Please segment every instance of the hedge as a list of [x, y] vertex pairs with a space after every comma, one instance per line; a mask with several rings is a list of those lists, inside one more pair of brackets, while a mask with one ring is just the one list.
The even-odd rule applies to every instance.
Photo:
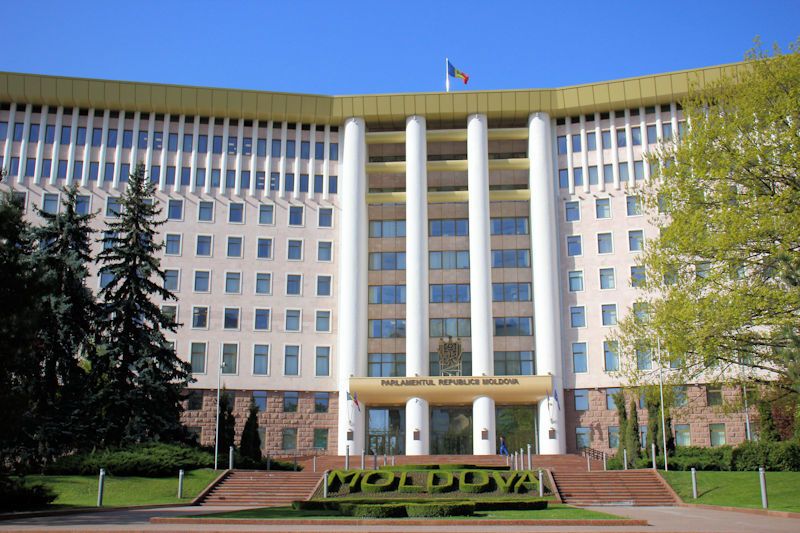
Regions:
[[432, 493], [441, 493], [454, 490], [456, 487], [454, 474], [452, 472], [444, 471], [433, 471], [429, 472], [426, 484], [427, 492]]
[[472, 515], [476, 508], [475, 503], [469, 502], [437, 502], [433, 503], [414, 503], [406, 504], [405, 508], [407, 517], [437, 517], [460, 516], [468, 516]]
[[62, 457], [47, 467], [46, 473], [59, 475], [96, 475], [102, 467], [111, 475], [121, 476], [165, 477], [177, 475], [180, 469], [187, 470], [210, 467], [213, 463], [213, 454], [190, 446], [160, 443], [146, 443], [120, 449], [111, 449]]
[[800, 471], [800, 441], [786, 441], [782, 442], [747, 442], [732, 450], [732, 470], [749, 471], [756, 470], [762, 466], [767, 470], [780, 471]]
[[406, 517], [406, 505], [403, 503], [383, 503], [377, 504], [373, 503], [361, 504], [343, 503], [338, 506], [342, 515], [362, 518], [383, 518]]
[[466, 470], [460, 473], [459, 487], [459, 491], [466, 493], [481, 493], [490, 491], [492, 488], [491, 483], [491, 479], [488, 472], [479, 470]]
[[13, 478], [4, 476], [0, 476], [0, 511], [17, 511], [34, 509], [43, 507], [51, 503], [56, 499], [57, 495], [51, 488], [41, 484], [26, 484], [24, 478]]
[[414, 473], [410, 471], [405, 471], [401, 474], [399, 482], [398, 487], [399, 492], [404, 493], [421, 493], [425, 491], [425, 486], [417, 484], [414, 484]]
[[385, 492], [393, 489], [396, 482], [396, 477], [394, 473], [377, 470], [375, 471], [369, 471], [362, 476], [360, 486], [362, 492], [367, 493]]
[[378, 467], [380, 470], [395, 471], [395, 472], [410, 471], [447, 470], [477, 470], [500, 471], [506, 471], [510, 470], [510, 466], [492, 466], [468, 464], [421, 464], [419, 465], [403, 465], [391, 466], [387, 465]]

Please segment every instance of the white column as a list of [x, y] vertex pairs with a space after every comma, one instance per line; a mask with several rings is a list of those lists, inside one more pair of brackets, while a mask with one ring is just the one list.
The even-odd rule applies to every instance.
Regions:
[[86, 124], [86, 130], [85, 141], [83, 151], [83, 157], [81, 181], [81, 186], [86, 188], [88, 181], [91, 158], [91, 154], [94, 125], [94, 119], [95, 109], [89, 109]]
[[633, 190], [635, 183], [635, 172], [633, 154], [632, 129], [629, 109], [625, 109], [624, 114], [626, 138], [626, 158], [628, 169], [628, 181], [627, 186], [629, 190]]
[[[43, 163], [45, 136], [48, 119], [49, 106], [45, 105], [41, 107], [39, 130], [37, 144], [36, 159], [34, 173], [34, 183], [38, 185], [40, 181]], [[53, 165], [51, 160], [51, 174], [52, 176]]]
[[208, 122], [207, 135], [206, 168], [206, 179], [203, 192], [208, 195], [211, 190], [212, 171], [213, 161], [213, 146], [215, 123], [215, 117], [210, 117]]
[[252, 124], [251, 135], [251, 154], [249, 167], [250, 173], [249, 194], [251, 197], [255, 196], [256, 186], [257, 164], [257, 156], [259, 136], [259, 123], [258, 119], [254, 119]]
[[[29, 136], [32, 112], [32, 105], [27, 103], [24, 116], [23, 130], [19, 155], [19, 165], [17, 177], [16, 179], [17, 183], [23, 183], [27, 159], [27, 152], [29, 141]], [[12, 136], [13, 134], [13, 128], [12, 131]]]
[[113, 188], [118, 189], [119, 185], [121, 173], [122, 162], [123, 142], [124, 138], [126, 117], [125, 111], [120, 111], [118, 116], [117, 129], [117, 143], [115, 148], [114, 165]]
[[245, 120], [241, 119], [238, 121], [237, 138], [237, 144], [235, 168], [234, 189], [234, 193], [237, 197], [241, 195], [241, 171], [243, 155], [244, 121]]
[[[200, 116], [195, 115], [193, 120], [192, 141], [192, 149], [190, 167], [190, 177], [189, 192], [194, 194], [197, 180], [197, 166], [198, 152], [199, 138]], [[206, 174], [206, 180], [209, 178], [208, 174]]]
[[[165, 114], [163, 121], [162, 141], [160, 163], [160, 178], [158, 188], [160, 192], [165, 190], [167, 176], [168, 158], [169, 131], [170, 129], [170, 114]], [[176, 177], [175, 175], [176, 183], [178, 178], [176, 169]]]
[[110, 110], [106, 109], [103, 114], [101, 137], [101, 144], [98, 162], [98, 186], [102, 186], [105, 180], [105, 164], [107, 149], [107, 133], [109, 128], [110, 114]]
[[[480, 114], [468, 116], [467, 131], [469, 214], [470, 275], [472, 343], [473, 376], [493, 376], [493, 324], [491, 295], [489, 208], [488, 133], [487, 116]], [[479, 397], [473, 401], [473, 453], [477, 455], [489, 455], [495, 453], [495, 416], [493, 399], [486, 397]]]
[[70, 136], [70, 142], [68, 152], [68, 156], [67, 173], [65, 181], [66, 185], [70, 185], [73, 180], [73, 176], [76, 148], [77, 132], [79, 121], [79, 108], [75, 106], [72, 110]]
[[[551, 121], [548, 113], [533, 113], [529, 120], [529, 145], [530, 171], [532, 255], [536, 369], [538, 375], [552, 375], [551, 397], [540, 402], [538, 408], [538, 437], [540, 454], [564, 454], [566, 450], [563, 398], [561, 338], [561, 313], [558, 269], [558, 258], [555, 178], [551, 156]], [[558, 395], [561, 408], [557, 406], [553, 397], [554, 393]], [[550, 429], [555, 429], [555, 438], [550, 438]]]
[[[350, 118], [345, 121], [343, 128], [344, 135], [340, 233], [339, 316], [347, 318], [339, 323], [339, 338], [338, 387], [339, 393], [338, 454], [345, 454], [345, 446], [350, 445], [350, 454], [355, 455], [365, 449], [365, 424], [366, 406], [362, 404], [359, 411], [347, 397], [350, 376], [366, 376], [367, 328], [367, 232], [368, 224], [366, 200], [366, 160], [365, 121], [360, 118]], [[352, 439], [347, 438], [352, 431]]]
[[643, 162], [643, 166], [645, 181], [649, 183], [650, 177], [650, 167], [645, 157], [649, 149], [649, 142], [647, 130], [647, 124], [646, 120], [645, 107], [639, 107], [640, 112], [639, 117], [640, 122], [639, 122], [641, 138], [641, 157]]
[[272, 153], [272, 146], [274, 122], [271, 120], [267, 122], [266, 150], [266, 154], [264, 166], [265, 178], [265, 187], [262, 196], [265, 197], [275, 197], [271, 195], [271, 186], [272, 158], [275, 154]]
[[575, 194], [574, 172], [573, 165], [572, 135], [571, 121], [571, 117], [566, 117], [565, 121], [566, 141], [566, 147], [567, 151], [566, 156], [567, 160], [568, 182], [568, 191], [570, 195]]
[[323, 165], [323, 191], [322, 200], [329, 200], [329, 190], [330, 158], [329, 160], [331, 136], [330, 126], [327, 124], [324, 128], [324, 142]]
[[616, 113], [613, 111], [610, 112], [610, 128], [609, 128], [611, 140], [611, 149], [612, 163], [613, 181], [614, 189], [619, 191], [620, 187], [619, 166], [619, 161], [616, 126]]
[[[175, 182], [173, 185], [173, 191], [179, 191], [181, 186], [183, 162], [183, 139], [185, 131], [185, 115], [179, 115], [176, 153], [175, 163], [176, 171]], [[190, 175], [190, 184], [191, 182], [191, 173]]]
[[604, 150], [602, 140], [602, 131], [600, 113], [594, 113], [595, 127], [596, 157], [598, 172], [598, 185], [601, 192], [605, 191], [604, 159]]
[[51, 174], [49, 180], [50, 185], [55, 185], [57, 178], [60, 149], [60, 141], [63, 118], [63, 106], [58, 106], [56, 114], [55, 132], [51, 155]]
[[314, 193], [315, 166], [315, 156], [316, 134], [316, 124], [310, 124], [309, 141], [310, 146], [308, 165], [307, 170], [309, 178], [307, 198], [312, 198]]
[[[153, 151], [155, 127], [155, 112], [149, 113], [148, 128], [147, 145], [145, 153], [145, 174], [148, 180], [152, 180], [151, 172], [152, 166]], [[161, 169], [161, 176], [164, 176], [165, 169]]]
[[581, 154], [581, 163], [583, 178], [583, 190], [585, 194], [590, 192], [588, 164], [588, 155], [587, 136], [585, 115], [580, 115], [580, 124], [581, 146], [582, 149]]
[[285, 188], [286, 158], [288, 139], [288, 123], [284, 121], [281, 126], [281, 147], [279, 163], [279, 174], [278, 191], [277, 197], [282, 198], [284, 197]]
[[230, 119], [227, 117], [223, 119], [222, 144], [220, 174], [220, 180], [219, 191], [226, 190], [227, 185], [228, 155], [228, 147], [229, 131]]
[[[428, 375], [429, 371], [428, 241], [427, 192], [427, 167], [426, 122], [423, 116], [410, 116], [406, 121], [406, 269], [406, 372], [409, 377]], [[429, 421], [428, 402], [420, 398], [410, 398], [406, 403], [406, 455], [427, 455], [429, 451]], [[420, 436], [414, 440], [415, 431]]]
[[6, 169], [10, 171], [11, 167], [11, 149], [13, 142], [13, 134], [14, 132], [17, 103], [11, 103], [8, 118], [8, 123], [6, 139], [3, 154], [3, 164]]
[[302, 124], [298, 122], [296, 125], [295, 136], [295, 155], [293, 167], [293, 171], [294, 175], [292, 196], [293, 200], [299, 198], [300, 184], [301, 162]]

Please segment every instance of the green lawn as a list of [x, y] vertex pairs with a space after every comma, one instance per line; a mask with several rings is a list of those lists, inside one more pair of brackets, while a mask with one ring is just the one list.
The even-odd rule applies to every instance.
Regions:
[[[725, 472], [697, 471], [698, 500], [692, 499], [691, 472], [662, 472], [669, 483], [685, 502], [724, 506], [751, 508], [761, 508], [759, 477], [757, 472]], [[769, 509], [783, 511], [800, 512], [800, 472], [767, 472], [766, 475]]]
[[[103, 507], [113, 507], [156, 504], [188, 503], [202, 491], [220, 473], [210, 469], [201, 469], [186, 472], [182, 499], [177, 499], [178, 476], [167, 478], [121, 477], [105, 476]], [[40, 482], [53, 488], [59, 496], [52, 504], [58, 506], [96, 506], [97, 500], [98, 476], [56, 476], [32, 475], [25, 478], [29, 483]]]
[[[620, 519], [625, 517], [577, 508], [561, 504], [550, 504], [546, 510], [477, 511], [472, 517], [449, 517], [440, 519], [524, 519], [528, 520], [563, 519]], [[339, 511], [311, 511], [295, 510], [290, 507], [279, 507], [244, 510], [193, 516], [196, 518], [254, 519], [353, 519], [353, 517], [339, 515]], [[432, 521], [440, 518], [431, 518]]]

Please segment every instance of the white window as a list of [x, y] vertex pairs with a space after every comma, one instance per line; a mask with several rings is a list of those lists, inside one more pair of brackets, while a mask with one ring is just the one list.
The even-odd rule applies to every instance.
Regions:
[[602, 268], [599, 270], [600, 280], [600, 288], [604, 290], [613, 289], [615, 288], [615, 275], [614, 268]]
[[271, 273], [258, 272], [256, 275], [255, 289], [255, 293], [261, 295], [268, 295], [272, 293], [271, 286]]
[[299, 365], [300, 367], [300, 346], [296, 345], [286, 345], [284, 348], [284, 375], [291, 376], [299, 376], [300, 372]]
[[568, 274], [569, 292], [579, 292], [584, 290], [583, 271], [570, 271]]
[[179, 285], [180, 271], [177, 269], [167, 269], [163, 272], [165, 273], [164, 284], [164, 289], [171, 291], [179, 291]]
[[317, 261], [324, 262], [332, 262], [332, 253], [333, 243], [329, 241], [318, 241], [317, 257]]
[[642, 230], [632, 230], [628, 232], [629, 250], [632, 251], [642, 251], [644, 244], [644, 236]]
[[255, 344], [253, 351], [253, 375], [269, 375], [269, 365], [270, 345], [266, 344]]
[[565, 216], [567, 222], [576, 221], [580, 220], [580, 213], [579, 202], [575, 201], [570, 201], [565, 203]]
[[331, 332], [331, 312], [327, 310], [316, 310], [315, 331], [320, 332]]
[[172, 255], [177, 256], [181, 254], [181, 245], [182, 239], [180, 234], [169, 234], [169, 233], [165, 235], [165, 255]]
[[617, 324], [617, 308], [616, 304], [603, 304], [601, 307], [602, 321], [603, 326], [613, 326]]
[[289, 239], [287, 242], [287, 259], [291, 261], [301, 261], [303, 258], [303, 241], [299, 239]]
[[613, 253], [613, 242], [611, 233], [598, 233], [597, 238], [598, 254], [606, 254]]
[[192, 316], [192, 329], [208, 329], [208, 322], [209, 310], [207, 306], [194, 306]]
[[286, 283], [286, 294], [298, 296], [302, 294], [302, 274], [287, 274]]
[[271, 315], [270, 309], [258, 308], [254, 310], [254, 330], [259, 331], [266, 331], [270, 329]]
[[210, 292], [211, 283], [210, 281], [211, 271], [195, 271], [194, 276], [194, 292]]
[[206, 374], [206, 343], [200, 342], [191, 342], [190, 354], [191, 374]]
[[271, 204], [261, 204], [259, 207], [259, 225], [274, 225], [274, 206]]
[[230, 294], [241, 294], [241, 272], [227, 272], [225, 275], [225, 293]]
[[597, 199], [595, 204], [596, 210], [596, 219], [606, 219], [611, 217], [610, 198], [600, 198], [602, 199]]
[[301, 315], [301, 310], [297, 309], [287, 309], [285, 313], [285, 331], [290, 332], [300, 332], [302, 320]]
[[317, 288], [316, 292], [317, 296], [331, 296], [332, 292], [332, 277], [329, 275], [321, 275], [317, 277]]
[[222, 365], [221, 374], [236, 374], [238, 370], [238, 344], [232, 343], [224, 343], [222, 346]]

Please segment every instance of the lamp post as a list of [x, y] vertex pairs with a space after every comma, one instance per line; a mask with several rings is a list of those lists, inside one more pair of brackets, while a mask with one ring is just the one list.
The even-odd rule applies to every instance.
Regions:
[[221, 361], [218, 368], [217, 392], [216, 403], [216, 410], [215, 433], [215, 443], [214, 466], [214, 471], [218, 470], [218, 461], [219, 439], [220, 400], [221, 382], [221, 373], [224, 367], [224, 361]]
[[664, 395], [663, 392], [663, 367], [661, 358], [660, 339], [657, 339], [657, 350], [659, 370], [660, 405], [661, 411], [662, 442], [663, 443], [665, 472], [668, 470], [668, 456], [666, 431], [665, 420]]

